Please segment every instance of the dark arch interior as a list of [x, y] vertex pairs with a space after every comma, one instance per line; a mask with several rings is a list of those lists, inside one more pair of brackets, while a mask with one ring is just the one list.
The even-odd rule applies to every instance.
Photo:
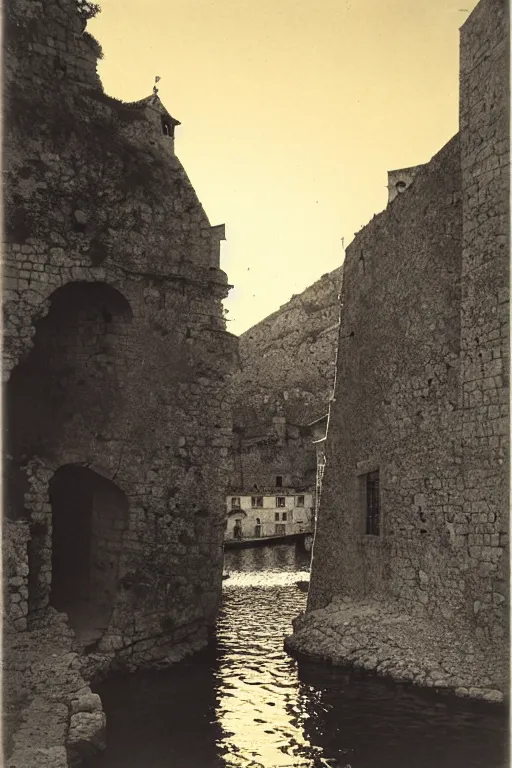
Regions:
[[[14, 370], [6, 388], [6, 400], [7, 452], [18, 466], [36, 455], [52, 458], [57, 448], [61, 446], [61, 433], [67, 422], [77, 414], [84, 416], [92, 431], [101, 432], [102, 425], [108, 421], [127, 364], [123, 353], [132, 313], [128, 302], [117, 290], [105, 283], [76, 282], [65, 285], [52, 293], [49, 313], [37, 322], [33, 348]], [[15, 507], [19, 507], [19, 497], [8, 506], [13, 508], [11, 514], [15, 516]]]
[[123, 531], [127, 528], [128, 501], [122, 491], [111, 481], [89, 469], [68, 464], [57, 471], [50, 482], [50, 500], [52, 511], [52, 583], [50, 601], [55, 608], [68, 614], [70, 624], [80, 637], [87, 635], [89, 639], [99, 637], [109, 621], [120, 575]]
[[[123, 387], [129, 365], [129, 346], [132, 312], [129, 303], [121, 293], [106, 283], [78, 281], [58, 288], [51, 296], [48, 314], [36, 322], [32, 349], [13, 371], [5, 390], [5, 446], [7, 458], [4, 468], [4, 508], [12, 519], [31, 519], [29, 550], [29, 616], [35, 620], [43, 613], [48, 601], [50, 534], [54, 544], [52, 604], [62, 610], [68, 609], [74, 627], [100, 625], [110, 609], [117, 571], [121, 537], [125, 521], [120, 512], [119, 490], [99, 475], [79, 467], [60, 469], [52, 481], [53, 535], [48, 520], [32, 520], [31, 510], [25, 508], [27, 488], [26, 464], [35, 457], [51, 462], [64, 452], [90, 456], [102, 435], [107, 434], [117, 408], [121, 407]], [[44, 494], [31, 502], [46, 503]]]

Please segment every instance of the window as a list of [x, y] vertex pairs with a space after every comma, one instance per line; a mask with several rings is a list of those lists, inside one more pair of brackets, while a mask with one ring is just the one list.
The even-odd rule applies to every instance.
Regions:
[[276, 507], [285, 507], [286, 503], [285, 505], [286, 500], [285, 497], [276, 497]]
[[286, 533], [285, 526], [284, 524], [277, 524], [276, 522], [275, 529], [275, 534], [278, 535], [283, 535]]
[[255, 538], [260, 538], [261, 536], [261, 524], [256, 524], [254, 530], [254, 534]]
[[240, 497], [232, 497], [231, 500], [231, 508], [234, 509], [239, 509], [240, 507]]
[[300, 507], [304, 507], [305, 505], [305, 498], [302, 494], [301, 496], [297, 496], [296, 501], [296, 506]]
[[262, 508], [263, 506], [263, 497], [261, 496], [255, 496], [251, 497], [251, 506], [254, 508]]
[[174, 136], [174, 132], [172, 124], [162, 115], [161, 121], [162, 123], [162, 131], [165, 137], [166, 136], [172, 137]]
[[276, 476], [276, 487], [282, 487], [283, 483], [283, 477], [281, 476]]
[[282, 521], [286, 521], [287, 519], [287, 514], [288, 513], [284, 512], [282, 514]]
[[280, 512], [276, 512], [275, 515], [275, 521], [279, 521], [280, 518], [279, 513]]
[[371, 535], [380, 535], [380, 504], [379, 481], [379, 470], [366, 475], [366, 534]]

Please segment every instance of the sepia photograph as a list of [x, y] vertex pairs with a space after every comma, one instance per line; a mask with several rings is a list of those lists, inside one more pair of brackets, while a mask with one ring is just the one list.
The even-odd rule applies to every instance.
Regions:
[[99, 0], [3, 0], [2, 139], [3, 306], [2, 751], [5, 768], [509, 768], [510, 762], [510, 164], [510, 8], [507, 0]]

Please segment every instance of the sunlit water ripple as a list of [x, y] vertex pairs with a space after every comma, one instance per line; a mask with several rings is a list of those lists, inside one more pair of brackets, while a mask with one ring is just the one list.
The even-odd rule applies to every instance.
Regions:
[[342, 669], [335, 669], [293, 660], [283, 651], [283, 637], [291, 632], [291, 621], [305, 606], [306, 596], [295, 584], [308, 579], [308, 556], [289, 545], [226, 552], [225, 569], [231, 575], [224, 582], [223, 603], [217, 626], [216, 646], [166, 671], [110, 680], [98, 688], [108, 715], [108, 749], [94, 765], [101, 768], [350, 768], [502, 768], [506, 765], [507, 719], [503, 709], [425, 692]]

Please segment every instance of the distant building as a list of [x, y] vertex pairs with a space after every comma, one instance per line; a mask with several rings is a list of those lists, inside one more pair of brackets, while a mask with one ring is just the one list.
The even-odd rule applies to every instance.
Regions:
[[251, 430], [239, 430], [234, 440], [233, 461], [234, 468], [230, 493], [227, 497], [226, 539], [247, 538], [288, 535], [314, 531], [316, 492], [319, 485], [319, 466], [323, 464], [323, 443], [317, 439], [325, 437], [327, 415], [308, 425], [300, 426], [289, 423], [284, 416], [273, 416], [271, 431], [267, 434], [251, 435]]
[[[314, 507], [314, 494], [310, 492], [300, 492], [290, 488], [281, 488], [277, 483], [273, 493], [255, 490], [252, 495], [227, 495], [227, 517], [225, 538], [229, 540], [239, 538], [257, 538], [269, 536], [281, 536], [311, 531], [312, 514]], [[277, 482], [281, 477], [276, 477]]]
[[232, 474], [231, 487], [250, 493], [255, 488], [270, 488], [274, 485], [276, 475], [282, 478], [282, 487], [307, 490], [315, 488], [316, 466], [316, 454], [309, 428], [290, 423], [284, 416], [274, 416], [270, 426], [258, 428], [237, 428], [232, 445], [233, 470]]

